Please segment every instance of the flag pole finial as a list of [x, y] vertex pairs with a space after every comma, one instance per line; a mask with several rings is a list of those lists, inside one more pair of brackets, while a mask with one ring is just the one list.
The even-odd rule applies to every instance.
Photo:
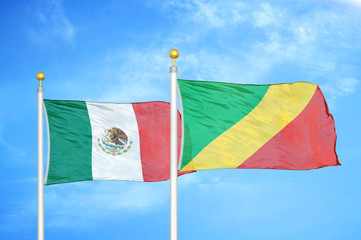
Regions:
[[40, 82], [40, 88], [42, 83], [42, 82], [45, 78], [45, 74], [41, 72], [37, 73], [36, 77]]
[[179, 54], [178, 50], [174, 49], [172, 49], [171, 51], [170, 49], [169, 55], [171, 59], [172, 57], [173, 61], [173, 66], [175, 66], [175, 59], [178, 58]]

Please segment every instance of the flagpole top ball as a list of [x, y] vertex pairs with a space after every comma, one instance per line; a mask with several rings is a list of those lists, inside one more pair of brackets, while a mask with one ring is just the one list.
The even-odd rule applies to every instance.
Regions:
[[36, 76], [36, 78], [40, 81], [44, 80], [45, 78], [45, 74], [41, 72], [39, 72]]
[[172, 57], [173, 61], [173, 67], [175, 64], [175, 59], [178, 58], [179, 54], [178, 50], [174, 49], [172, 49], [171, 51], [170, 49], [169, 55], [171, 59]]
[[40, 81], [40, 85], [41, 87], [41, 83], [45, 78], [45, 74], [41, 72], [39, 72], [36, 76], [36, 78]]
[[178, 58], [179, 54], [178, 50], [174, 49], [172, 49], [171, 51], [170, 49], [169, 56], [173, 59], [174, 59]]

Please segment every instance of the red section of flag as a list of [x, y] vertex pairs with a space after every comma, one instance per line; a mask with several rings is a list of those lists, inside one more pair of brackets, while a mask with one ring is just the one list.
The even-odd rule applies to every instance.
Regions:
[[248, 159], [237, 168], [251, 168], [274, 169], [306, 170], [330, 166], [340, 165], [335, 149], [336, 139], [334, 120], [331, 114], [329, 114], [328, 107], [320, 89], [318, 87], [313, 97], [306, 107], [298, 116]]
[[[170, 104], [166, 102], [148, 102], [146, 103], [134, 103], [132, 104], [136, 117], [138, 125], [140, 142], [140, 152], [142, 167], [144, 182], [162, 181], [170, 179]], [[177, 124], [178, 130], [177, 134], [178, 140], [178, 156], [179, 158], [181, 144], [182, 130], [181, 116], [178, 111], [178, 117]], [[185, 174], [183, 173], [178, 175]]]

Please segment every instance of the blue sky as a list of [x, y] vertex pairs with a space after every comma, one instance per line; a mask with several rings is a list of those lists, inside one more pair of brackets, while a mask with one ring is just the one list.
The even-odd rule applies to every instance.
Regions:
[[[202, 171], [179, 178], [179, 239], [253, 239], [288, 239], [361, 239], [361, 183], [359, 171], [361, 164], [360, 124], [361, 52], [361, 0], [251, 1], [224, 0], [220, 1], [193, 0], [147, 1], [37, 1], [0, 1], [0, 23], [2, 35], [0, 39], [0, 63], [1, 67], [0, 96], [0, 239], [37, 239], [37, 123], [36, 72], [43, 71], [47, 77], [43, 82], [45, 98], [55, 99], [126, 102], [169, 100], [169, 67], [172, 63], [167, 52], [175, 47], [181, 52], [178, 60], [179, 78], [261, 84], [302, 81], [317, 83], [321, 87], [335, 120], [338, 138], [336, 149], [342, 166], [306, 171], [262, 170], [222, 170]], [[169, 182], [147, 183], [105, 181], [45, 186], [45, 239], [169, 239]]]

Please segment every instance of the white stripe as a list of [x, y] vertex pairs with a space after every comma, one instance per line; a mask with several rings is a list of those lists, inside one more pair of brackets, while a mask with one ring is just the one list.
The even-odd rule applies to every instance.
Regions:
[[[92, 172], [94, 180], [118, 180], [139, 181], [143, 181], [143, 176], [140, 155], [139, 132], [134, 110], [131, 104], [101, 103], [87, 102], [88, 112], [91, 124], [92, 132]], [[127, 151], [115, 156], [108, 154], [104, 144], [101, 141], [107, 130], [114, 127], [121, 129], [128, 136], [128, 142], [125, 148], [130, 147]], [[99, 146], [98, 138], [100, 141], [101, 146]]]

